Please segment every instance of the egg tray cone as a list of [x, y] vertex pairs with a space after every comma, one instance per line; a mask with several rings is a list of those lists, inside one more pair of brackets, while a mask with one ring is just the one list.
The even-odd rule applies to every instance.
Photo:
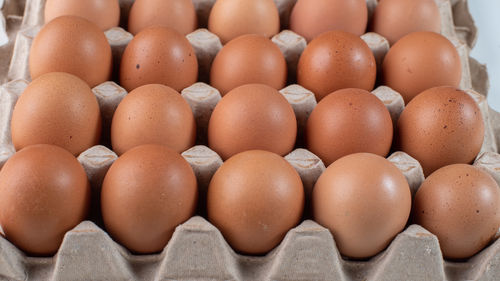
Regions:
[[[420, 226], [410, 225], [392, 241], [386, 250], [366, 261], [352, 261], [341, 256], [329, 231], [311, 220], [306, 220], [289, 232], [279, 246], [265, 256], [254, 257], [241, 255], [233, 251], [218, 230], [201, 216], [195, 216], [177, 228], [171, 240], [161, 253], [153, 255], [134, 255], [118, 244], [103, 230], [99, 207], [99, 194], [103, 178], [111, 164], [117, 159], [116, 154], [105, 146], [98, 145], [89, 149], [78, 157], [90, 180], [93, 194], [90, 220], [83, 222], [66, 234], [63, 243], [55, 256], [47, 258], [28, 257], [0, 235], [0, 280], [500, 280], [500, 243], [498, 239], [472, 258], [458, 262], [444, 260], [436, 237]], [[0, 167], [15, 153], [10, 136], [10, 120], [15, 103], [30, 81], [28, 66], [29, 47], [43, 22], [44, 0], [28, 0], [24, 1], [6, 0], [3, 4], [0, 22], [6, 22], [0, 32], [11, 40], [0, 48], [0, 81], [5, 82], [0, 88]], [[488, 76], [485, 67], [469, 56], [469, 52], [475, 41], [476, 29], [469, 13], [466, 0], [436, 0], [441, 11], [442, 33], [453, 42], [460, 54], [463, 70], [461, 86], [478, 102], [485, 122], [486, 134], [481, 151], [474, 164], [490, 173], [500, 185], [500, 155], [497, 148], [500, 143], [500, 114], [489, 108], [485, 98], [488, 88]], [[197, 144], [205, 144], [208, 121], [215, 106], [221, 98], [219, 92], [205, 83], [199, 82], [183, 90], [182, 94], [193, 110], [198, 128]], [[205, 196], [211, 177], [222, 163], [222, 159], [205, 145], [197, 145], [182, 154], [193, 168], [198, 180], [201, 197]], [[196, 51], [200, 67], [200, 81], [207, 81], [210, 67], [213, 59], [222, 46], [217, 36], [204, 29], [200, 29], [186, 36]], [[309, 151], [298, 148], [285, 157], [300, 174], [308, 199], [316, 181], [325, 168], [321, 160]], [[313, 93], [297, 85], [290, 85], [280, 91], [291, 104], [297, 116], [300, 139], [308, 116], [317, 103]], [[110, 80], [93, 89], [101, 108], [104, 132], [108, 131], [114, 111], [127, 92]], [[285, 56], [291, 76], [295, 74], [298, 59], [306, 44], [305, 39], [290, 31], [285, 30], [272, 38]], [[404, 152], [395, 152], [387, 158], [403, 172], [414, 195], [424, 178], [420, 164]], [[380, 86], [372, 92], [384, 102], [395, 122], [405, 106], [401, 95], [388, 87]], [[124, 49], [133, 37], [122, 28], [112, 28], [105, 33], [112, 47], [115, 65], [119, 62]], [[368, 33], [362, 36], [372, 50], [379, 65], [389, 48], [386, 38], [374, 33]], [[209, 12], [215, 0], [193, 0], [197, 9], [200, 25], [206, 25]], [[275, 0], [280, 11], [283, 28], [287, 27], [288, 17], [295, 0]], [[123, 15], [127, 15], [133, 0], [120, 1]], [[373, 0], [367, 0], [371, 12], [378, 2]]]

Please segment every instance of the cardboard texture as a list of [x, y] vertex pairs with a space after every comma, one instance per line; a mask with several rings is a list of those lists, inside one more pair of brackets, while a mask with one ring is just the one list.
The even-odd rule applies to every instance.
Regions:
[[[161, 253], [150, 255], [134, 255], [113, 240], [104, 230], [99, 207], [99, 194], [104, 175], [118, 156], [107, 147], [101, 145], [90, 148], [78, 157], [88, 176], [92, 190], [92, 210], [88, 220], [83, 222], [66, 234], [58, 253], [52, 257], [28, 257], [0, 235], [0, 280], [268, 280], [500, 280], [500, 239], [494, 242], [478, 254], [465, 261], [444, 261], [437, 238], [419, 225], [410, 225], [396, 237], [386, 250], [366, 261], [349, 260], [340, 256], [331, 233], [327, 229], [308, 219], [310, 206], [306, 206], [305, 220], [287, 233], [281, 244], [265, 256], [254, 257], [241, 255], [233, 251], [216, 228], [203, 218], [204, 200], [211, 177], [222, 164], [221, 158], [205, 144], [209, 117], [221, 97], [218, 90], [207, 85], [211, 63], [222, 46], [217, 36], [202, 28], [186, 36], [199, 57], [200, 81], [183, 90], [182, 94], [193, 110], [198, 128], [197, 145], [182, 154], [192, 167], [198, 180], [200, 195], [199, 214], [178, 227], [169, 243]], [[9, 39], [8, 43], [0, 48], [0, 80], [5, 83], [0, 87], [0, 167], [15, 153], [10, 134], [10, 119], [17, 99], [29, 83], [28, 59], [31, 42], [43, 23], [43, 11], [45, 0], [5, 0], [0, 17], [0, 29], [4, 16], [6, 28], [0, 31], [0, 41], [5, 34]], [[460, 54], [463, 68], [462, 86], [478, 103], [485, 121], [486, 133], [482, 149], [474, 164], [490, 173], [500, 185], [500, 158], [497, 145], [500, 141], [500, 114], [488, 107], [485, 97], [488, 89], [487, 69], [469, 56], [470, 48], [474, 45], [477, 31], [467, 7], [467, 0], [436, 0], [441, 12], [442, 33], [453, 42]], [[293, 107], [297, 117], [299, 135], [297, 144], [300, 148], [307, 118], [317, 104], [313, 93], [293, 83], [298, 59], [306, 46], [305, 38], [285, 29], [271, 39], [285, 55], [289, 72], [289, 85], [280, 91]], [[321, 160], [306, 149], [297, 148], [285, 157], [298, 172], [304, 184], [306, 198], [310, 198], [314, 184], [326, 167]], [[93, 89], [101, 108], [104, 132], [108, 131], [114, 111], [127, 92], [114, 82], [108, 81]], [[133, 36], [124, 29], [132, 0], [124, 0], [120, 2], [122, 12], [122, 27], [107, 30], [106, 35], [112, 47], [116, 74], [123, 51]], [[424, 179], [420, 163], [403, 152], [395, 152], [387, 158], [400, 169], [408, 180], [413, 196]], [[372, 91], [386, 105], [395, 123], [405, 106], [401, 94], [383, 85]], [[368, 33], [362, 36], [372, 50], [379, 66], [390, 47], [386, 39], [376, 33]], [[211, 7], [216, 0], [193, 0], [201, 26], [205, 28]], [[287, 27], [289, 14], [296, 0], [275, 0], [280, 12], [283, 28]], [[377, 4], [376, 0], [367, 0], [370, 16]], [[109, 143], [109, 134], [103, 136], [103, 144]]]

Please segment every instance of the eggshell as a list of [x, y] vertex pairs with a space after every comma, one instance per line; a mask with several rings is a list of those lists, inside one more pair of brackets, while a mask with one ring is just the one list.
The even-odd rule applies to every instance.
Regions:
[[196, 178], [192, 169], [185, 159], [178, 153], [164, 146], [158, 145], [143, 145], [130, 150], [117, 159], [111, 166], [106, 175], [103, 182], [101, 197], [101, 208], [106, 229], [114, 239], [135, 253], [152, 253], [161, 251], [169, 241], [176, 227], [190, 218], [195, 212], [198, 193]]
[[102, 30], [105, 31], [113, 27], [118, 26], [120, 19], [120, 8], [118, 0], [88, 0], [84, 1], [80, 0], [47, 0], [45, 3], [45, 8], [44, 12], [45, 24], [56, 18], [61, 16], [70, 15], [82, 17], [95, 24]]
[[91, 88], [110, 79], [112, 70], [112, 57], [111, 48], [102, 30], [94, 24], [82, 18], [74, 16], [63, 16], [55, 19], [45, 25], [34, 39], [30, 50], [29, 63], [31, 78], [35, 79], [46, 73], [53, 72], [66, 72], [77, 76], [85, 81]]
[[393, 134], [393, 123], [389, 112], [383, 103], [374, 95], [364, 90], [351, 88], [339, 90], [325, 97], [314, 109], [308, 119], [306, 129], [306, 136], [307, 148], [322, 159], [325, 165], [329, 165], [338, 159], [349, 154], [360, 152], [369, 152], [386, 157], [391, 147]]
[[215, 2], [210, 13], [208, 24], [208, 29], [219, 37], [224, 44], [241, 35], [248, 34], [258, 34], [269, 38], [278, 33], [280, 29], [280, 20], [278, 10], [273, 0], [219, 0]]
[[43, 144], [30, 146], [21, 150], [11, 157], [0, 171], [0, 223], [6, 238], [19, 248], [31, 255], [41, 255], [46, 256], [55, 254], [59, 247], [66, 232], [72, 229], [86, 217], [90, 199], [90, 186], [83, 168], [73, 155], [63, 149], [56, 146]]
[[392, 45], [404, 36], [412, 32], [421, 31], [430, 31], [440, 33], [441, 29], [441, 22], [439, 8], [434, 0], [382, 0], [376, 7], [373, 15], [372, 30], [377, 33], [385, 37], [389, 42]]
[[278, 90], [285, 87], [287, 76], [287, 67], [285, 59], [279, 48], [272, 41], [265, 37], [260, 35], [243, 35], [231, 41], [222, 48], [214, 59], [211, 69], [210, 77], [212, 86], [216, 88], [224, 95], [231, 90], [242, 85], [254, 83], [266, 84]]
[[452, 259], [464, 259], [472, 256], [484, 248], [494, 237], [500, 226], [500, 193], [498, 185], [490, 175], [476, 167], [464, 164], [455, 164], [441, 168], [433, 173], [425, 180], [416, 194], [413, 212], [414, 221], [437, 236], [444, 257]]
[[119, 104], [114, 114], [111, 126], [111, 138], [113, 150], [119, 155], [136, 146], [143, 144], [162, 144], [180, 153], [194, 145], [196, 134], [196, 124], [193, 114], [189, 105], [181, 96], [178, 92], [166, 86], [157, 84], [152, 84], [139, 87], [128, 94]]
[[367, 26], [368, 16], [368, 12], [366, 0], [298, 0], [294, 7], [290, 16], [290, 29], [306, 38], [309, 42], [322, 33], [333, 30], [337, 30], [352, 33], [358, 36], [364, 34]]
[[400, 116], [397, 126], [397, 140], [399, 149], [407, 153], [419, 161], [426, 176], [444, 166], [459, 163], [472, 163], [480, 151], [483, 142], [485, 131], [482, 114], [474, 99], [463, 91], [452, 87], [436, 87], [422, 92], [409, 103]]
[[342, 158], [330, 165], [320, 177], [314, 187], [312, 200], [314, 220], [326, 227], [332, 232], [337, 246], [341, 254], [353, 258], [367, 258], [375, 255], [386, 248], [396, 235], [404, 229], [410, 214], [411, 206], [411, 193], [406, 179], [399, 169], [386, 159], [377, 155], [366, 153], [356, 153]]
[[153, 26], [161, 26], [173, 29], [181, 34], [186, 35], [194, 31], [197, 27], [197, 18], [195, 8], [191, 0], [136, 0], [133, 4], [130, 11], [128, 22], [128, 31], [135, 35], [145, 28]]
[[440, 86], [447, 86], [458, 87], [461, 80], [462, 70], [459, 54], [453, 44], [442, 35], [432, 32], [413, 32], [403, 37], [395, 44], [391, 48], [385, 57], [382, 66], [382, 74], [383, 84], [388, 86], [400, 93], [403, 97], [406, 104], [412, 100], [419, 93], [430, 88]]
[[221, 232], [226, 240], [234, 250], [246, 254], [254, 255], [267, 253], [278, 245], [288, 231], [299, 223], [302, 215], [304, 203], [304, 191], [300, 177], [293, 167], [281, 157], [270, 152], [254, 150], [237, 154], [225, 162], [214, 175], [209, 185], [207, 206], [208, 210], [208, 218]]
[[140, 86], [150, 84], [163, 84], [173, 88], [178, 92], [196, 82], [198, 75], [198, 62], [194, 50], [189, 42], [184, 36], [173, 30], [163, 27], [150, 27], [144, 29], [136, 35], [128, 45], [123, 53], [120, 70], [120, 83], [128, 92]]
[[308, 45], [300, 57], [297, 69], [297, 79], [299, 84], [312, 91], [315, 95], [318, 101], [327, 95], [337, 90], [347, 88], [358, 88], [371, 91], [374, 86], [377, 72], [375, 59], [372, 52], [366, 43], [358, 36], [348, 33], [340, 31], [331, 31], [322, 34], [312, 41]]
[[49, 73], [43, 75], [31, 82], [18, 99], [12, 114], [11, 126], [12, 141], [17, 151], [32, 144], [50, 144], [59, 146], [66, 149], [76, 156], [85, 150], [99, 143], [101, 132], [101, 116], [98, 101], [87, 84], [77, 77], [66, 73]]
[[251, 84], [237, 87], [222, 98], [215, 108], [210, 119], [208, 129], [208, 143], [211, 149], [215, 150], [224, 160], [242, 151], [257, 149], [270, 151], [283, 156], [292, 150], [295, 144], [297, 129], [296, 117], [291, 106], [283, 96], [276, 90], [268, 86], [260, 84]]

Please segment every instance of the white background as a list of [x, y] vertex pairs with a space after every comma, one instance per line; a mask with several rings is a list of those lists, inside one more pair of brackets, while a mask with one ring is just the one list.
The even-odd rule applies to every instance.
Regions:
[[490, 89], [488, 95], [488, 102], [493, 109], [500, 112], [500, 1], [496, 0], [469, 0], [468, 2], [470, 11], [475, 21], [478, 28], [478, 38], [475, 46], [470, 55], [481, 63], [487, 65], [490, 83]]

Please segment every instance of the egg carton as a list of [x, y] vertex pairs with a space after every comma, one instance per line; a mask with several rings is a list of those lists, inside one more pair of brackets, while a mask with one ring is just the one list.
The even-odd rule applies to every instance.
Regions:
[[[367, 261], [353, 261], [341, 256], [329, 231], [308, 218], [306, 205], [306, 220], [289, 232], [279, 246], [266, 255], [257, 257], [245, 256], [234, 252], [217, 229], [201, 216], [195, 216], [177, 228], [171, 240], [161, 253], [153, 255], [134, 255], [117, 243], [103, 230], [99, 207], [99, 194], [103, 178], [111, 164], [117, 159], [117, 155], [107, 147], [100, 145], [86, 150], [78, 158], [87, 173], [93, 193], [90, 220], [85, 221], [67, 233], [57, 254], [52, 257], [28, 257], [0, 235], [0, 280], [316, 280], [500, 280], [500, 240], [495, 241], [477, 255], [465, 261], [447, 261], [443, 259], [437, 238], [419, 225], [410, 225], [396, 237], [386, 250]], [[441, 12], [442, 33], [452, 41], [460, 54], [463, 70], [461, 85], [479, 104], [485, 122], [486, 134], [481, 151], [474, 164], [492, 175], [500, 185], [500, 155], [497, 148], [500, 143], [500, 114], [489, 108], [485, 97], [488, 87], [488, 76], [485, 68], [468, 55], [474, 43], [476, 31], [465, 0], [436, 0]], [[44, 0], [6, 1], [1, 14], [15, 18], [22, 6], [25, 14], [11, 25], [7, 22], [6, 31], [11, 39], [5, 49], [0, 48], [0, 59], [12, 58], [8, 71], [0, 72], [0, 78], [7, 82], [0, 87], [0, 167], [15, 153], [10, 134], [10, 120], [15, 103], [29, 83], [28, 58], [31, 43], [43, 22]], [[201, 207], [211, 178], [223, 161], [216, 153], [205, 146], [208, 121], [221, 96], [218, 90], [202, 82], [198, 82], [182, 91], [182, 95], [192, 108], [197, 124], [197, 145], [182, 154], [192, 167], [198, 179]], [[307, 149], [297, 148], [285, 157], [299, 173], [304, 185], [306, 198], [310, 198], [313, 186], [325, 168], [321, 160]], [[222, 46], [217, 36], [204, 29], [199, 29], [186, 36], [196, 51], [200, 68], [200, 81], [207, 82], [212, 61]], [[307, 118], [317, 104], [313, 93], [298, 85], [292, 84], [280, 91], [293, 107], [297, 117], [299, 137], [301, 139]], [[127, 92], [114, 82], [108, 81], [92, 89], [101, 107], [104, 131], [109, 128], [114, 111]], [[285, 56], [292, 81], [295, 73], [298, 60], [307, 43], [302, 37], [287, 29], [272, 38]], [[394, 152], [387, 158], [405, 174], [414, 195], [424, 178], [420, 163], [403, 152]], [[404, 103], [400, 94], [386, 86], [380, 86], [372, 92], [386, 105], [395, 123], [404, 108]], [[112, 48], [115, 67], [119, 64], [122, 53], [133, 36], [118, 26], [105, 32]], [[387, 40], [376, 33], [368, 33], [362, 36], [372, 50], [379, 66], [389, 48]], [[201, 26], [206, 26], [209, 12], [215, 0], [194, 0]], [[294, 0], [275, 0], [285, 29]], [[120, 1], [124, 23], [133, 0]], [[366, 0], [371, 13], [377, 4], [376, 0]], [[9, 60], [2, 60], [6, 66]]]

